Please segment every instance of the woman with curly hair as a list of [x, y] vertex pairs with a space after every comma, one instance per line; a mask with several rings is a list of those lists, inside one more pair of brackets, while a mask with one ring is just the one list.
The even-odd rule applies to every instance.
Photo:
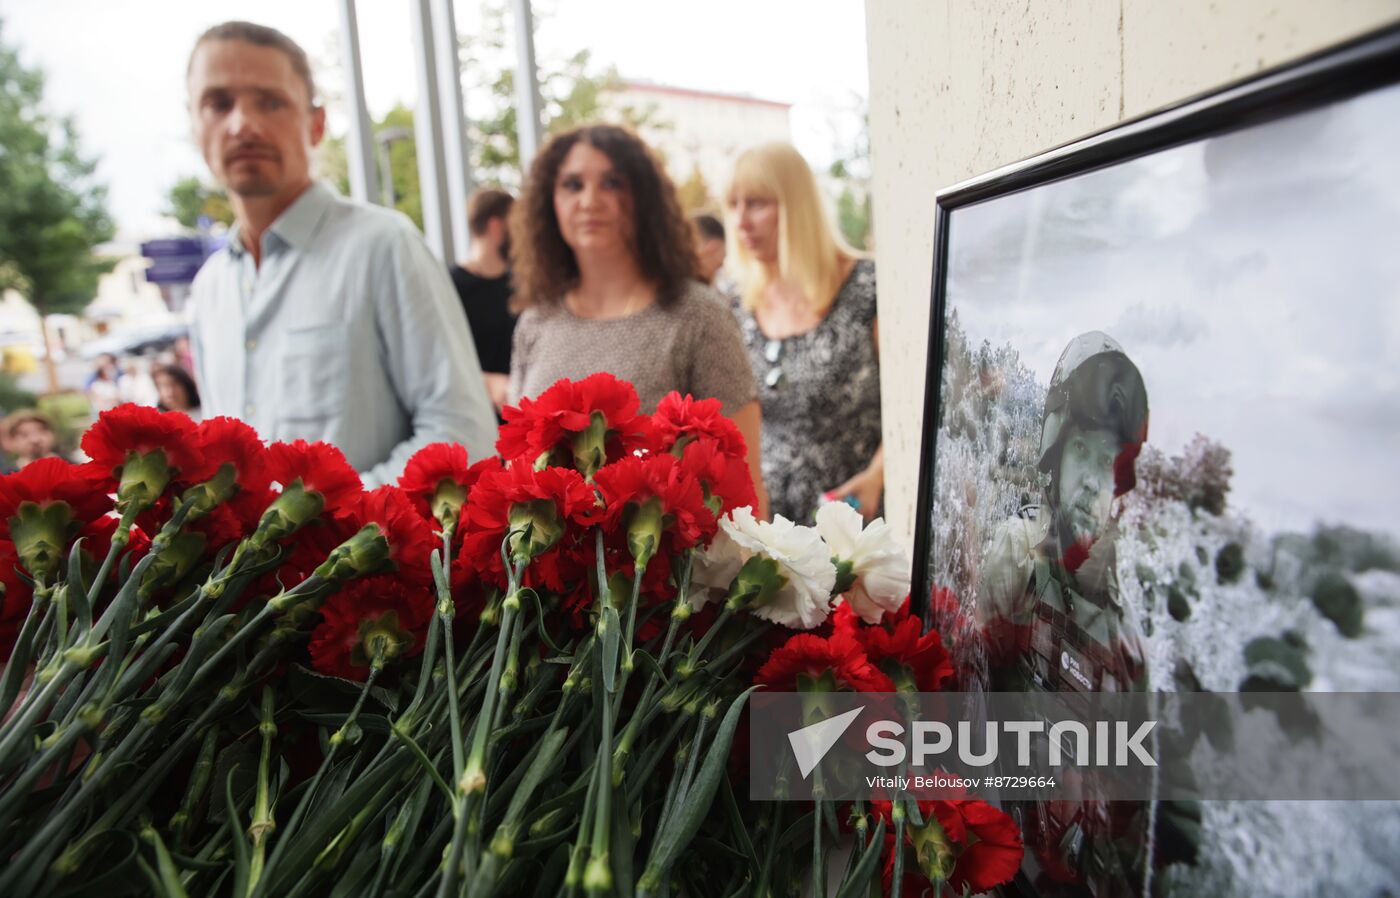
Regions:
[[514, 335], [508, 402], [536, 396], [561, 378], [579, 379], [601, 370], [633, 383], [647, 413], [670, 391], [718, 400], [746, 438], [761, 514], [766, 516], [766, 496], [759, 471], [760, 415], [756, 387], [738, 327], [721, 295], [695, 280], [697, 265], [690, 226], [683, 213], [674, 186], [646, 145], [631, 131], [612, 125], [587, 125], [555, 136], [533, 161], [522, 196], [511, 212], [512, 265], [516, 289], [514, 303], [521, 312]]
[[798, 151], [788, 144], [774, 143], [747, 150], [738, 158], [727, 198], [731, 236], [741, 293], [735, 308], [759, 387], [762, 410], [762, 459], [773, 512], [798, 521], [810, 521], [823, 500], [846, 499], [868, 520], [880, 513], [883, 493], [883, 467], [874, 263], [845, 244], [828, 220], [813, 172]]

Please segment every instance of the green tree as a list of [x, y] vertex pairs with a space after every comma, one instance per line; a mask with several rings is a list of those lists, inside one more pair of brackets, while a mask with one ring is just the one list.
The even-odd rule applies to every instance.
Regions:
[[[96, 162], [81, 155], [72, 120], [51, 118], [42, 111], [43, 73], [23, 67], [16, 50], [6, 45], [0, 30], [0, 289], [15, 288], [26, 296], [42, 317], [46, 337], [48, 314], [81, 312], [95, 296], [99, 277], [111, 269], [114, 261], [98, 258], [94, 248], [114, 237], [115, 229], [107, 210], [105, 188], [94, 181]], [[50, 354], [46, 355], [50, 391], [58, 390], [57, 375]]]
[[677, 187], [678, 197], [684, 210], [689, 214], [700, 212], [713, 211], [717, 205], [712, 195], [707, 182], [697, 164], [692, 166], [691, 174]]
[[208, 186], [197, 176], [189, 176], [180, 179], [171, 188], [168, 195], [166, 213], [177, 220], [185, 228], [196, 229], [201, 216], [226, 225], [233, 224], [234, 215], [226, 193], [222, 188]]
[[857, 249], [869, 249], [871, 244], [872, 206], [869, 186], [871, 169], [870, 161], [869, 116], [866, 112], [861, 115], [860, 129], [853, 138], [838, 147], [836, 158], [828, 168], [828, 175], [840, 185], [836, 208], [838, 226], [846, 240]]
[[[483, 10], [482, 29], [459, 40], [468, 117], [469, 162], [475, 183], [518, 189], [522, 179], [515, 96], [515, 50], [508, 29], [509, 12], [505, 4], [491, 1]], [[553, 134], [595, 119], [619, 120], [637, 129], [663, 129], [669, 126], [657, 117], [654, 109], [609, 103], [608, 94], [622, 86], [615, 68], [601, 69], [593, 64], [589, 51], [583, 50], [560, 60], [538, 59], [542, 114], [546, 132]], [[389, 142], [394, 205], [422, 228], [421, 203], [412, 110], [398, 105], [371, 126], [377, 137], [389, 128], [405, 128], [409, 136]], [[344, 138], [336, 137], [324, 140], [319, 155], [320, 175], [335, 183], [343, 194], [350, 190]], [[333, 45], [325, 54], [332, 60], [323, 67], [333, 72], [340, 68]], [[379, 146], [376, 140], [375, 165], [380, 168]]]

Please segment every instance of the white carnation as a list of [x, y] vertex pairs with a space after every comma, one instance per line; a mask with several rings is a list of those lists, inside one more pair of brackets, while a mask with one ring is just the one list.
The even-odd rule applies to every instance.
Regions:
[[891, 529], [883, 518], [877, 518], [862, 529], [863, 522], [859, 512], [844, 502], [830, 502], [821, 506], [816, 513], [816, 528], [836, 558], [851, 563], [857, 580], [842, 597], [867, 624], [876, 625], [885, 613], [898, 611], [908, 594], [910, 586], [910, 562], [902, 547], [894, 540]]
[[769, 603], [748, 609], [761, 618], [793, 628], [812, 629], [825, 621], [830, 612], [830, 595], [836, 575], [829, 548], [815, 529], [799, 526], [779, 515], [771, 522], [756, 520], [750, 508], [738, 508], [720, 522], [720, 532], [707, 550], [699, 554], [692, 576], [692, 583], [701, 588], [690, 599], [697, 609], [707, 601], [723, 599], [743, 564], [756, 555], [762, 555], [774, 561], [787, 582]]

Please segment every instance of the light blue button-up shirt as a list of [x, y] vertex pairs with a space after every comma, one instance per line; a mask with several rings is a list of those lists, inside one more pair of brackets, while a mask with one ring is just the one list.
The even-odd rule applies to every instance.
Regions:
[[237, 416], [252, 425], [265, 440], [324, 440], [340, 448], [369, 487], [395, 480], [415, 450], [433, 441], [461, 442], [474, 460], [494, 453], [496, 421], [465, 318], [444, 266], [432, 254], [410, 220], [398, 212], [352, 203], [319, 182], [305, 191], [263, 234], [260, 267], [243, 245], [235, 227], [227, 247], [210, 257], [194, 280], [192, 341], [204, 414]]

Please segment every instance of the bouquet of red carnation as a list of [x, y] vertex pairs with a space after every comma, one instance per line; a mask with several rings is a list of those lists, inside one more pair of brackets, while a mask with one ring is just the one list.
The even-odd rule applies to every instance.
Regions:
[[[369, 491], [334, 447], [300, 442], [265, 446], [246, 425], [225, 418], [202, 422], [128, 405], [104, 414], [83, 439], [91, 463], [42, 462], [0, 480], [0, 708], [9, 709], [0, 731], [0, 894], [51, 894], [93, 887], [170, 895], [660, 894], [672, 884], [692, 894], [731, 893], [747, 882], [775, 890], [800, 872], [792, 846], [764, 836], [773, 824], [728, 766], [749, 688], [940, 689], [951, 671], [936, 633], [925, 633], [907, 611], [908, 563], [883, 525], [825, 507], [815, 528], [755, 520], [744, 439], [714, 401], [668, 396], [654, 415], [641, 414], [633, 388], [605, 374], [558, 385], [505, 414], [497, 457], [472, 460], [461, 446], [427, 445], [410, 460], [398, 484]], [[872, 863], [849, 885], [857, 891], [878, 881]]]

